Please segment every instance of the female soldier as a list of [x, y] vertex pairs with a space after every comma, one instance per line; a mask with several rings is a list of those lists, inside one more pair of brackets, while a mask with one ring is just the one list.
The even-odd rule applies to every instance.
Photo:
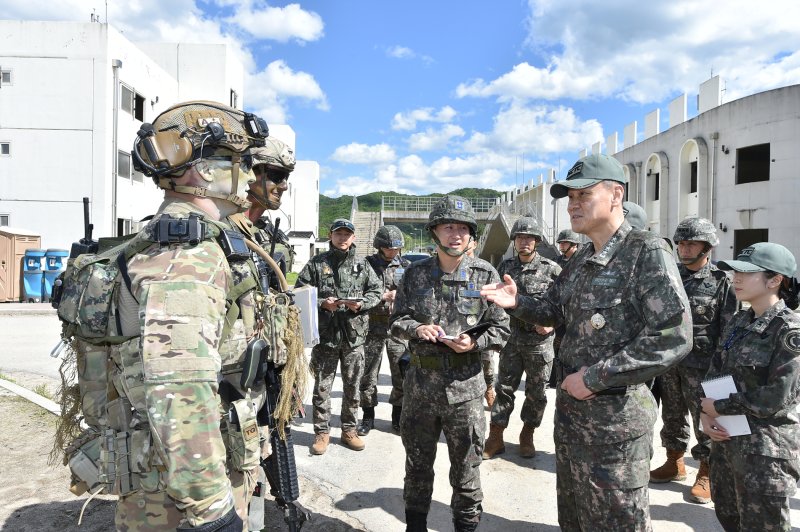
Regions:
[[[793, 276], [796, 271], [796, 258], [783, 246], [772, 243], [758, 243], [743, 250], [737, 259], [717, 263], [721, 270], [734, 270], [733, 281], [736, 299], [750, 303], [750, 308], [737, 313], [727, 327], [712, 361], [708, 377], [731, 375], [738, 391], [725, 399], [701, 399], [703, 431], [713, 440], [709, 461], [712, 498], [718, 519], [726, 531], [761, 530], [791, 530], [789, 498], [793, 495], [800, 473], [800, 424], [796, 413], [800, 395], [800, 316], [791, 311], [798, 306], [798, 285]], [[751, 431], [749, 435], [731, 437], [715, 418], [724, 415], [745, 415]]]

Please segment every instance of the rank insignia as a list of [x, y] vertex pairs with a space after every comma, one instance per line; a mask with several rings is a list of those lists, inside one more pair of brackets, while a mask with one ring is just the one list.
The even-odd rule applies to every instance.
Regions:
[[606, 323], [606, 320], [602, 314], [596, 313], [590, 317], [590, 321], [591, 325], [594, 329], [598, 330], [604, 327]]
[[474, 326], [478, 321], [478, 317], [474, 315], [468, 315], [466, 319], [468, 325], [470, 326]]
[[706, 312], [706, 307], [702, 305], [700, 305], [696, 307], [696, 310], [697, 314], [702, 315], [704, 315]]

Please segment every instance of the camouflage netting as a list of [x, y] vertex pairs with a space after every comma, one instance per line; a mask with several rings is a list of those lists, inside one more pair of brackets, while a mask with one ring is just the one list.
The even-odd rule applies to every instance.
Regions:
[[80, 424], [83, 419], [81, 408], [81, 394], [77, 376], [78, 371], [77, 364], [77, 350], [69, 345], [64, 351], [63, 358], [59, 368], [61, 383], [60, 387], [56, 393], [56, 398], [61, 410], [60, 416], [57, 420], [53, 446], [48, 457], [48, 465], [54, 466], [61, 461], [66, 466], [67, 459], [66, 448], [78, 437], [81, 432]]
[[288, 307], [287, 325], [284, 337], [284, 341], [287, 353], [287, 359], [282, 371], [282, 387], [274, 416], [277, 422], [277, 428], [281, 438], [285, 439], [285, 427], [297, 414], [302, 408], [302, 399], [305, 395], [309, 376], [308, 363], [305, 356], [303, 339], [298, 306], [292, 305]]

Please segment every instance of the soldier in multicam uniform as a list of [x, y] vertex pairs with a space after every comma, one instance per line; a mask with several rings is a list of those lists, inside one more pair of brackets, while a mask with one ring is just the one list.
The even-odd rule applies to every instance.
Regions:
[[680, 363], [659, 377], [662, 406], [663, 427], [661, 431], [662, 444], [667, 450], [667, 459], [664, 464], [650, 473], [650, 482], [660, 483], [686, 479], [686, 474], [683, 456], [688, 447], [689, 437], [689, 426], [686, 420], [687, 408], [691, 414], [697, 444], [691, 449], [692, 457], [700, 462], [700, 467], [694, 484], [690, 491], [689, 500], [703, 504], [711, 501], [708, 473], [708, 457], [710, 453], [710, 440], [699, 428], [699, 400], [702, 396], [701, 383], [707, 373], [711, 359], [725, 325], [733, 316], [737, 304], [730, 278], [710, 262], [710, 252], [719, 242], [714, 225], [708, 220], [701, 218], [687, 218], [677, 226], [673, 239], [678, 248], [678, 255], [681, 262], [679, 270], [691, 306], [694, 332], [692, 351]]
[[652, 449], [652, 433], [657, 411], [646, 382], [676, 364], [690, 350], [691, 320], [688, 303], [675, 263], [662, 238], [634, 229], [626, 222], [622, 211], [625, 177], [621, 163], [609, 156], [596, 154], [581, 159], [568, 171], [567, 178], [550, 188], [553, 198], [569, 197], [568, 209], [574, 230], [590, 237], [547, 292], [537, 297], [518, 295], [515, 282], [506, 274], [503, 284], [487, 285], [480, 294], [508, 310], [514, 316], [536, 324], [551, 325], [564, 322], [567, 330], [559, 355], [567, 375], [557, 390], [555, 428], [557, 487], [559, 523], [563, 530], [651, 530], [648, 494], [649, 465]]
[[[125, 334], [140, 336], [112, 351], [114, 389], [121, 397], [109, 403], [109, 409], [122, 413], [133, 405], [129, 431], [131, 472], [136, 472], [140, 488], [120, 495], [115, 516], [117, 530], [158, 530], [241, 531], [260, 451], [260, 434], [254, 418], [259, 405], [244, 400], [229, 412], [222, 409], [217, 387], [230, 360], [225, 350], [236, 342], [237, 331], [231, 331], [229, 342], [221, 343], [226, 331], [226, 302], [238, 299], [231, 293], [242, 283], [257, 287], [246, 247], [236, 245], [235, 233], [218, 221], [249, 206], [245, 189], [256, 179], [250, 169], [252, 145], [262, 144], [267, 131], [252, 131], [243, 112], [212, 102], [189, 102], [172, 107], [157, 117], [151, 130], [143, 126], [134, 149], [139, 167], [167, 192], [157, 214], [139, 237], [150, 238], [154, 243], [133, 256], [127, 263], [130, 291], [121, 290], [120, 303], [121, 322], [139, 324]], [[160, 158], [160, 137], [173, 135], [178, 153]], [[226, 470], [226, 445], [229, 465], [236, 458], [230, 473]], [[214, 231], [221, 234], [217, 239], [207, 237]], [[239, 299], [245, 307], [253, 300]]]
[[558, 235], [557, 240], [558, 247], [561, 254], [556, 260], [557, 264], [563, 269], [569, 261], [575, 254], [579, 248], [582, 242], [582, 240], [579, 234], [569, 229], [563, 229]]
[[382, 283], [366, 260], [357, 258], [355, 244], [355, 228], [351, 221], [344, 219], [335, 219], [330, 227], [330, 250], [311, 259], [299, 274], [296, 286], [312, 285], [318, 289], [320, 343], [312, 348], [310, 367], [315, 379], [312, 402], [315, 440], [311, 447], [312, 454], [320, 455], [325, 453], [329, 444], [330, 396], [337, 368], [340, 362], [344, 393], [341, 410], [342, 435], [341, 442], [352, 450], [363, 450], [365, 445], [357, 433], [357, 419], [359, 404], [359, 388], [365, 364], [364, 345], [368, 330], [368, 311], [380, 303], [382, 291]]
[[410, 262], [400, 255], [404, 242], [403, 234], [397, 226], [387, 225], [379, 228], [373, 239], [373, 246], [379, 251], [366, 259], [384, 285], [380, 303], [369, 312], [369, 330], [365, 346], [365, 370], [360, 384], [361, 406], [364, 414], [357, 431], [359, 436], [366, 436], [374, 428], [375, 408], [378, 402], [377, 391], [377, 383], [384, 346], [389, 360], [392, 385], [389, 402], [392, 406], [391, 422], [394, 430], [399, 430], [403, 394], [401, 370], [399, 362], [406, 348], [406, 343], [396, 339], [389, 334], [389, 319], [394, 303], [399, 281]]
[[411, 361], [404, 380], [404, 401], [401, 422], [401, 434], [406, 453], [404, 491], [407, 531], [427, 531], [427, 518], [433, 490], [433, 466], [440, 434], [444, 431], [450, 460], [450, 481], [453, 491], [451, 504], [455, 531], [474, 531], [480, 522], [482, 495], [479, 472], [485, 424], [482, 402], [485, 386], [481, 365], [481, 352], [488, 348], [501, 349], [509, 335], [508, 318], [500, 308], [483, 300], [479, 293], [480, 286], [500, 280], [490, 263], [465, 255], [478, 230], [470, 202], [458, 196], [446, 196], [433, 206], [426, 227], [439, 249], [438, 255], [410, 264], [397, 293], [396, 307], [391, 319], [392, 334], [409, 342]]
[[[717, 516], [725, 531], [792, 530], [790, 518], [790, 498], [794, 495], [800, 474], [800, 424], [797, 413], [800, 402], [800, 316], [791, 310], [798, 308], [798, 280], [792, 277], [796, 274], [796, 259], [784, 246], [772, 243], [758, 243], [744, 249], [736, 259], [717, 263], [722, 270], [733, 270], [733, 283], [737, 300], [750, 302], [750, 309], [739, 311], [725, 328], [720, 345], [712, 358], [708, 378], [731, 375], [737, 391], [725, 399], [703, 398], [701, 404], [701, 420], [704, 432], [713, 440], [709, 459], [712, 497]], [[752, 434], [731, 437], [716, 418], [730, 415], [745, 415]]]
[[[524, 371], [526, 375], [525, 398], [521, 413], [524, 425], [519, 437], [520, 444], [519, 453], [523, 458], [531, 458], [536, 454], [533, 438], [535, 429], [540, 426], [547, 402], [545, 393], [547, 382], [551, 372], [554, 356], [553, 345], [554, 331], [553, 327], [530, 324], [512, 316], [510, 322], [512, 335], [500, 354], [499, 373], [497, 397], [491, 412], [490, 434], [484, 446], [483, 458], [488, 459], [505, 451], [503, 433], [508, 424], [515, 403], [514, 394], [519, 386]], [[507, 274], [516, 282], [520, 294], [537, 295], [546, 291], [561, 272], [560, 266], [536, 253], [536, 246], [543, 238], [541, 229], [533, 217], [520, 217], [513, 225], [510, 236], [518, 256], [504, 260], [497, 270], [500, 276]]]

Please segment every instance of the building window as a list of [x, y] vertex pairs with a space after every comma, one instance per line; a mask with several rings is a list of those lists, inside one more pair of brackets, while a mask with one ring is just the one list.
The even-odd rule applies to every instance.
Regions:
[[120, 108], [129, 114], [135, 119], [143, 122], [144, 118], [145, 98], [141, 95], [137, 93], [132, 89], [123, 84], [119, 84], [121, 88], [120, 93]]
[[769, 181], [770, 165], [770, 143], [736, 149], [736, 184], [740, 184], [764, 181]]
[[10, 156], [10, 147], [11, 143], [9, 142], [0, 142], [0, 156]]
[[761, 242], [767, 242], [769, 238], [769, 229], [743, 229], [734, 231], [734, 252], [732, 256], [735, 259], [743, 249], [753, 244]]
[[230, 91], [230, 107], [234, 108], [238, 108], [238, 95], [236, 91], [232, 89]]
[[690, 162], [690, 193], [697, 193], [698, 189], [698, 165], [697, 161]]
[[117, 176], [126, 178], [131, 179], [131, 158], [130, 154], [122, 151], [118, 151], [117, 160]]
[[660, 173], [652, 173], [653, 193], [653, 201], [658, 201], [660, 196]]
[[7, 85], [12, 85], [12, 72], [9, 70], [1, 70], [0, 73], [0, 87]]
[[8, 214], [0, 214], [0, 226], [7, 226], [9, 225], [9, 221], [10, 215]]

